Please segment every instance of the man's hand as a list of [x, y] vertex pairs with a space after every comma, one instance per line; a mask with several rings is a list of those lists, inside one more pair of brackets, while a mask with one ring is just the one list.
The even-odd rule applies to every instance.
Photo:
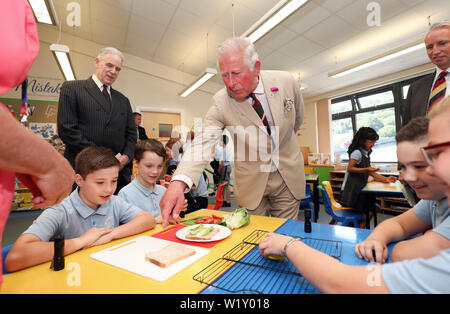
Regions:
[[162, 221], [162, 227], [164, 228], [170, 223], [174, 224], [180, 219], [179, 215], [183, 208], [185, 202], [184, 193], [185, 189], [188, 188], [187, 184], [181, 181], [172, 181], [169, 186], [167, 190], [163, 196], [160, 202]]
[[127, 165], [130, 160], [128, 156], [124, 154], [125, 155], [117, 154], [116, 157], [119, 160], [120, 164], [120, 170], [121, 170]]

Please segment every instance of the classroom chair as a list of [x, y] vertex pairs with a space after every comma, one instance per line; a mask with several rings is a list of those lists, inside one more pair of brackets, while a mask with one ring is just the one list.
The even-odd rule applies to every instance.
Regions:
[[313, 201], [312, 202], [313, 198], [311, 188], [309, 183], [306, 183], [305, 193], [305, 197], [302, 199], [301, 199], [299, 207], [300, 210], [307, 210], [309, 209], [311, 213], [311, 218], [314, 223], [315, 219], [315, 215]]
[[[364, 216], [362, 213], [350, 210], [346, 207], [341, 206], [340, 210], [333, 210], [331, 202], [329, 193], [324, 187], [320, 186], [318, 187], [322, 194], [323, 198], [324, 207], [327, 214], [328, 214], [332, 217], [329, 224], [341, 223], [342, 226], [348, 226], [359, 227], [359, 221], [364, 220]], [[321, 183], [327, 182], [326, 180]], [[343, 210], [342, 208], [347, 208]]]
[[13, 245], [11, 244], [7, 246], [2, 248], [1, 250], [2, 266], [2, 274], [4, 275], [9, 273], [6, 270], [4, 265], [6, 257]]
[[216, 193], [216, 197], [215, 204], [208, 204], [207, 210], [208, 209], [217, 210], [221, 208], [223, 203], [224, 198], [227, 184], [227, 182], [224, 182], [219, 185]]

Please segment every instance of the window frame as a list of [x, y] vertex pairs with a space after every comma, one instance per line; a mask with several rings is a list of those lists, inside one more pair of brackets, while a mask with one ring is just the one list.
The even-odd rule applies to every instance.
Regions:
[[[356, 115], [385, 109], [394, 108], [395, 116], [395, 132], [397, 133], [402, 124], [401, 119], [402, 108], [406, 105], [407, 95], [405, 95], [405, 99], [403, 99], [403, 93], [402, 89], [404, 86], [412, 84], [413, 82], [422, 78], [429, 74], [425, 74], [417, 77], [386, 85], [372, 89], [331, 99], [330, 105], [348, 100], [350, 100], [352, 104], [352, 110], [348, 111], [331, 114], [331, 121], [334, 121], [344, 119], [351, 118], [353, 134], [354, 136], [356, 132]], [[362, 108], [359, 100], [360, 98], [378, 94], [387, 91], [392, 91], [394, 102], [380, 105], [376, 105], [366, 108]], [[376, 161], [379, 163], [396, 163], [399, 161]], [[343, 161], [348, 161], [349, 159], [347, 155], [346, 158], [342, 158]], [[331, 147], [333, 151], [334, 153], [333, 147]]]

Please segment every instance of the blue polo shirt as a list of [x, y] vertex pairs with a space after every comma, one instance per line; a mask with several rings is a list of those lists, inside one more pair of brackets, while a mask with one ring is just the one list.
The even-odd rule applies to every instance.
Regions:
[[151, 214], [155, 218], [161, 215], [160, 201], [167, 189], [160, 185], [155, 184], [153, 190], [149, 190], [140, 183], [138, 179], [134, 179], [134, 180], [124, 187], [119, 191], [118, 195], [122, 198], [127, 202], [134, 205]]
[[119, 197], [112, 195], [108, 201], [95, 210], [86, 205], [79, 196], [78, 188], [60, 203], [48, 208], [42, 213], [23, 234], [32, 234], [38, 237], [41, 241], [46, 242], [52, 241], [55, 236], [62, 236], [66, 239], [78, 238], [91, 228], [114, 228], [131, 221], [141, 212], [141, 209], [131, 204], [127, 203]]
[[421, 200], [415, 205], [413, 209], [415, 214], [423, 221], [428, 224], [432, 226], [433, 231], [443, 236], [448, 239], [450, 239], [450, 208], [448, 204], [448, 198], [445, 198], [439, 201], [429, 200]]
[[420, 259], [409, 260], [382, 265], [382, 274], [384, 282], [391, 293], [396, 293], [409, 294], [418, 293], [422, 294], [427, 293], [433, 293], [446, 294], [450, 293], [450, 249], [441, 251], [439, 255], [428, 259], [418, 258]]

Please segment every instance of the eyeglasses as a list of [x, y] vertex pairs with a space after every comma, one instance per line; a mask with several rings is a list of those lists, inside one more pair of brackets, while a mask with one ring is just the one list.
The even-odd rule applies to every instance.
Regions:
[[450, 145], [450, 141], [446, 142], [445, 142], [432, 145], [420, 148], [427, 162], [430, 166], [434, 166], [433, 165], [437, 159], [440, 153], [444, 152]]

